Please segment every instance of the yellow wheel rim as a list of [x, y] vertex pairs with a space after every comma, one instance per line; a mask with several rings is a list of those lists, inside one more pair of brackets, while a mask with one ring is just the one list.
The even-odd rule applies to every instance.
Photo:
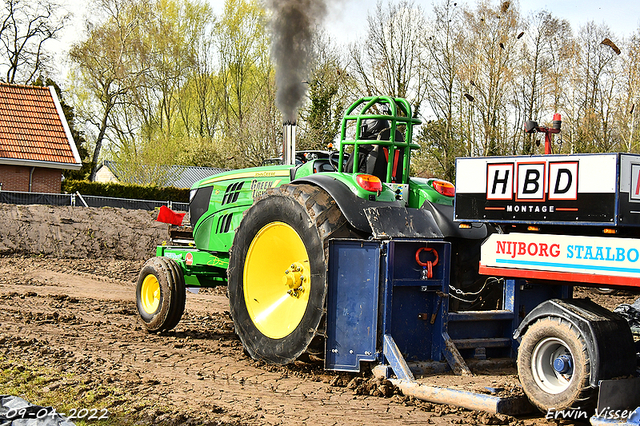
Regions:
[[141, 289], [141, 297], [142, 307], [146, 313], [151, 314], [155, 313], [159, 307], [160, 301], [160, 287], [159, 283], [157, 279], [154, 275], [150, 274], [144, 278]]
[[261, 333], [273, 339], [280, 339], [292, 333], [301, 321], [307, 307], [310, 290], [309, 257], [303, 242], [297, 232], [290, 225], [280, 222], [272, 222], [261, 229], [250, 244], [245, 261], [243, 277], [245, 302], [250, 318]]

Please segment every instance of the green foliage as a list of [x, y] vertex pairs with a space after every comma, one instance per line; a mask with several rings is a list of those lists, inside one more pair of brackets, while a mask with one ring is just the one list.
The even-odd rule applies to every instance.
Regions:
[[[209, 5], [201, 0], [104, 0], [95, 16], [103, 18], [90, 26], [87, 38], [72, 49], [70, 54], [82, 77], [76, 90], [77, 98], [83, 100], [82, 115], [95, 136], [93, 163], [94, 171], [101, 159], [110, 159], [124, 165], [134, 181], [147, 170], [158, 165], [241, 167], [258, 164], [263, 159], [277, 154], [280, 130], [278, 112], [274, 104], [275, 94], [274, 71], [269, 55], [269, 36], [265, 9], [258, 0], [227, 0], [222, 15], [215, 18]], [[160, 175], [149, 181], [159, 186], [165, 184]]]
[[312, 65], [308, 86], [308, 99], [307, 106], [299, 113], [302, 119], [299, 125], [299, 135], [298, 149], [317, 149], [322, 150], [327, 149], [328, 144], [334, 142], [339, 135], [341, 121], [345, 111], [352, 101], [346, 92], [352, 82], [341, 62], [339, 52], [330, 44], [330, 40], [321, 35], [315, 43], [314, 52], [315, 61]]
[[78, 192], [83, 195], [90, 195], [133, 199], [152, 200], [157, 200], [161, 201], [168, 200], [176, 202], [189, 202], [189, 189], [178, 188], [174, 187], [163, 187], [128, 184], [92, 182], [85, 180], [65, 180], [62, 184], [62, 191], [68, 193], [73, 193]]
[[[212, 19], [211, 10], [205, 3], [182, 0], [157, 0], [149, 4], [150, 21], [141, 24], [140, 61], [144, 70], [140, 80], [127, 96], [128, 104], [115, 110], [114, 123], [119, 132], [117, 141], [112, 149], [113, 157], [118, 161], [130, 160], [136, 163], [150, 165], [161, 164], [170, 165], [190, 142], [188, 138], [195, 129], [190, 120], [200, 116], [202, 122], [210, 110], [200, 107], [212, 99], [206, 93], [196, 102], [191, 102], [195, 81], [202, 83], [204, 63], [199, 62], [199, 49], [205, 42]], [[208, 135], [200, 123], [196, 136]]]
[[412, 156], [412, 166], [414, 173], [424, 177], [428, 177], [437, 176], [453, 182], [455, 181], [455, 161], [456, 157], [464, 156], [466, 148], [464, 144], [457, 135], [458, 133], [448, 129], [446, 121], [442, 120], [432, 121], [423, 124], [415, 136], [415, 141], [421, 145], [422, 149]]
[[190, 138], [189, 143], [185, 145], [183, 151], [178, 154], [175, 160], [176, 164], [188, 164], [193, 166], [206, 167], [229, 168], [229, 162], [231, 155], [224, 143], [210, 138], [203, 137], [201, 138]]
[[[344, 108], [361, 95], [380, 94], [408, 97], [426, 124], [414, 134], [423, 149], [415, 155], [414, 172], [454, 179], [455, 156], [537, 154], [542, 151], [533, 137], [522, 132], [524, 120], [535, 120], [545, 127], [555, 112], [563, 114], [563, 134], [556, 138], [555, 152], [640, 151], [640, 107], [640, 32], [622, 41], [604, 25], [588, 24], [574, 32], [568, 22], [543, 11], [522, 17], [517, 3], [480, 0], [466, 4], [452, 0], [435, 0], [431, 11], [423, 11], [410, 0], [386, 1], [378, 5], [364, 23], [368, 34], [347, 50], [321, 36], [311, 48], [315, 59], [307, 79], [308, 97], [298, 116], [298, 149], [322, 149], [335, 138]], [[238, 168], [261, 164], [263, 159], [280, 156], [282, 119], [275, 105], [275, 71], [269, 52], [270, 39], [269, 16], [260, 0], [226, 0], [223, 12], [217, 17], [203, 0], [102, 0], [85, 40], [74, 47], [70, 53], [78, 74], [76, 93], [78, 116], [89, 125], [96, 166], [104, 138], [107, 157], [125, 165], [131, 181], [147, 181], [161, 187], [165, 180], [160, 172], [142, 179], [145, 170], [156, 170], [153, 166], [174, 164]], [[605, 37], [619, 43], [621, 55], [602, 43]]]
[[309, 94], [310, 100], [307, 118], [308, 126], [305, 136], [307, 137], [301, 139], [300, 149], [326, 149], [327, 144], [333, 141], [339, 130], [341, 120], [341, 116], [344, 111], [345, 106], [340, 103], [333, 109], [332, 102], [338, 93], [335, 85], [328, 87], [324, 86], [320, 80], [315, 79], [310, 82]]
[[224, 11], [217, 21], [214, 30], [216, 59], [218, 64], [214, 79], [214, 89], [216, 106], [221, 114], [221, 135], [215, 142], [220, 143], [228, 159], [227, 167], [236, 168], [260, 165], [263, 159], [278, 156], [282, 122], [275, 104], [275, 71], [269, 55], [269, 38], [266, 11], [258, 0], [226, 0]]

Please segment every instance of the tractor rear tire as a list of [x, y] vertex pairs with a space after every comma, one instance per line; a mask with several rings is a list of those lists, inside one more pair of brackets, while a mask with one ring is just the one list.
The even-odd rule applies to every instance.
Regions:
[[155, 257], [150, 259], [144, 264], [137, 281], [136, 294], [137, 308], [142, 322], [149, 332], [162, 332], [171, 330], [178, 324], [184, 312], [186, 297], [186, 289], [183, 275], [179, 266], [174, 260], [164, 257]]
[[[517, 364], [518, 374], [523, 388], [530, 401], [544, 413], [553, 408], [556, 412], [573, 408], [588, 411], [594, 403], [595, 390], [590, 385], [590, 361], [587, 346], [584, 337], [579, 330], [567, 321], [557, 317], [542, 318], [531, 325], [522, 338], [518, 351]], [[553, 363], [560, 356], [568, 356], [571, 360], [571, 369], [563, 374], [555, 370]]]
[[306, 184], [287, 184], [270, 190], [247, 210], [236, 232], [230, 254], [228, 273], [228, 291], [231, 313], [236, 331], [245, 349], [252, 358], [278, 364], [286, 364], [292, 362], [305, 352], [318, 352], [318, 341], [322, 342], [327, 290], [328, 241], [336, 237], [352, 237], [356, 235], [331, 196], [320, 188]]

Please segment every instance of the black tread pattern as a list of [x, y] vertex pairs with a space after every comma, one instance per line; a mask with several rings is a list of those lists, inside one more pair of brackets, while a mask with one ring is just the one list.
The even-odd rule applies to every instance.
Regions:
[[174, 328], [179, 322], [184, 312], [186, 301], [186, 289], [183, 275], [180, 266], [172, 259], [164, 257], [159, 258], [163, 259], [169, 268], [171, 274], [172, 296], [172, 305], [170, 309], [170, 313], [167, 318], [166, 322], [160, 331], [168, 331]]
[[[254, 358], [280, 364], [290, 363], [307, 351], [314, 354], [322, 353], [321, 348], [325, 331], [326, 302], [327, 290], [326, 279], [329, 242], [331, 238], [357, 236], [331, 196], [321, 188], [307, 184], [286, 184], [279, 187], [270, 189], [247, 210], [238, 229], [230, 253], [230, 263], [228, 271], [229, 281], [228, 288], [232, 314], [237, 332], [247, 352]], [[267, 223], [287, 217], [290, 213], [296, 215], [297, 221], [307, 228], [303, 233], [315, 241], [310, 249], [315, 251], [309, 254], [310, 260], [322, 262], [322, 266], [312, 273], [312, 286], [321, 285], [321, 290], [310, 301], [310, 309], [314, 310], [309, 320], [304, 320], [307, 330], [296, 331], [294, 336], [276, 340], [267, 338], [257, 331], [247, 316], [242, 295], [242, 271], [247, 248], [253, 239], [255, 232]], [[264, 224], [263, 216], [270, 217]]]
[[[284, 191], [295, 198], [306, 207], [323, 242], [325, 263], [329, 256], [329, 240], [332, 238], [353, 238], [358, 237], [358, 232], [351, 227], [335, 201], [327, 192], [320, 188], [312, 185], [283, 185], [270, 191], [275, 193], [279, 190]], [[324, 302], [322, 308], [322, 317], [318, 326], [314, 331], [315, 335], [308, 347], [306, 351], [316, 356], [324, 356], [324, 340], [326, 336], [326, 297], [327, 288], [325, 292]], [[328, 271], [328, 264], [326, 268]]]
[[[179, 322], [184, 312], [186, 299], [186, 289], [183, 275], [179, 266], [173, 259], [162, 257], [155, 257], [148, 260], [143, 266], [138, 278], [136, 293], [136, 302], [141, 321], [148, 332], [164, 332], [173, 329]], [[143, 310], [141, 302], [141, 290], [142, 284], [146, 276], [153, 274], [158, 281], [160, 286], [160, 305], [157, 311], [152, 314], [148, 314]]]
[[[590, 377], [591, 373], [589, 353], [586, 342], [580, 331], [568, 321], [558, 317], [547, 317], [539, 320], [530, 325], [521, 342], [518, 351], [517, 365], [519, 377], [524, 390], [532, 404], [543, 412], [553, 409], [559, 411], [573, 408], [588, 411], [595, 405], [596, 390], [590, 386]], [[574, 365], [573, 378], [568, 388], [559, 394], [548, 394], [535, 383], [531, 367], [531, 360], [535, 346], [546, 337], [558, 337], [572, 347]]]

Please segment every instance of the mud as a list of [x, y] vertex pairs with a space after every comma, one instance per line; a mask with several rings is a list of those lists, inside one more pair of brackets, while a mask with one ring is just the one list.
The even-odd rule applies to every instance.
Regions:
[[[98, 401], [109, 398], [109, 411], [127, 424], [196, 425], [303, 425], [491, 424], [530, 425], [547, 423], [540, 415], [519, 419], [423, 402], [403, 395], [386, 380], [373, 378], [370, 373], [352, 374], [325, 372], [320, 362], [301, 361], [289, 366], [274, 366], [255, 361], [246, 356], [234, 331], [224, 287], [187, 294], [186, 313], [178, 326], [169, 333], [154, 335], [146, 333], [138, 322], [135, 304], [135, 280], [144, 261], [155, 253], [155, 245], [166, 239], [166, 225], [153, 222], [153, 213], [115, 209], [56, 208], [43, 206], [9, 206], [0, 205], [0, 358], [52, 369], [60, 374], [44, 385], [49, 390], [81, 386]], [[495, 377], [505, 392], [516, 392], [517, 377]], [[630, 301], [626, 294], [607, 297], [616, 304]], [[102, 389], [116, 389], [107, 395]]]
[[153, 220], [158, 214], [152, 211], [119, 209], [113, 208], [57, 207], [41, 205], [20, 205], [0, 204], [0, 254], [25, 254], [61, 258], [84, 259], [109, 259], [144, 260], [155, 253], [155, 246], [168, 239], [167, 225]]
[[[0, 356], [58, 370], [61, 378], [46, 384], [50, 389], [81, 384], [91, 389], [107, 387], [120, 389], [119, 400], [134, 408], [125, 412], [118, 410], [118, 403], [109, 409], [113, 414], [131, 420], [132, 424], [312, 424], [316, 425], [407, 424], [481, 424], [486, 415], [456, 408], [424, 403], [399, 394], [388, 381], [365, 376], [328, 373], [323, 370], [321, 363], [301, 362], [286, 367], [269, 365], [254, 361], [244, 354], [228, 313], [227, 299], [222, 289], [187, 295], [187, 311], [176, 329], [163, 335], [147, 334], [138, 322], [134, 300], [135, 278], [142, 261], [102, 260], [88, 265], [83, 261], [12, 256], [0, 257]], [[503, 422], [489, 424], [516, 424], [522, 421], [504, 416]]]

